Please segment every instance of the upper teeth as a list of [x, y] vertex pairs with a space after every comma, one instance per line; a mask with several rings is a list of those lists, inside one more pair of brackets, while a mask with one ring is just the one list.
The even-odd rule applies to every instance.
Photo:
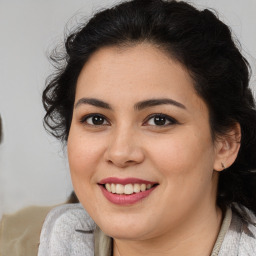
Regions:
[[150, 184], [128, 184], [124, 185], [120, 184], [111, 184], [107, 183], [106, 185], [105, 183], [105, 187], [109, 192], [119, 194], [125, 194], [130, 195], [128, 194], [138, 193], [142, 191], [144, 191], [151, 188], [154, 185]]

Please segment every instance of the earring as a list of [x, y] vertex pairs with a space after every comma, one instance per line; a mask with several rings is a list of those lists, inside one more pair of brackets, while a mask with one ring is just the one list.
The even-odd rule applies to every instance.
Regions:
[[224, 170], [226, 168], [224, 164], [221, 162], [221, 165]]

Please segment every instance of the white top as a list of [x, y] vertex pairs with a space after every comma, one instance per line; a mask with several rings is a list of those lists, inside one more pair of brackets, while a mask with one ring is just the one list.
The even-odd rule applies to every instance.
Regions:
[[[92, 219], [80, 204], [68, 204], [57, 207], [50, 211], [46, 219], [42, 229], [38, 256], [112, 256], [112, 239], [106, 235], [97, 227]], [[233, 203], [232, 210], [229, 207], [226, 211], [220, 231], [211, 255], [212, 256], [256, 256], [256, 224], [256, 218], [254, 214], [245, 207], [239, 207]]]

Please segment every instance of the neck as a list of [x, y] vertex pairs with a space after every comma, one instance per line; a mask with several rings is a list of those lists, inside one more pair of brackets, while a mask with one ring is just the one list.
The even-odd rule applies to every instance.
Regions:
[[214, 211], [211, 209], [203, 214], [198, 214], [198, 212], [189, 218], [185, 223], [173, 230], [160, 236], [144, 240], [134, 241], [130, 240], [114, 239], [113, 250], [113, 256], [125, 256], [129, 255], [138, 256], [147, 255], [147, 256], [170, 255], [177, 256], [181, 255], [186, 256], [193, 255], [202, 256], [206, 256], [210, 255], [218, 235], [220, 229], [222, 218], [222, 214], [220, 208], [215, 208]]

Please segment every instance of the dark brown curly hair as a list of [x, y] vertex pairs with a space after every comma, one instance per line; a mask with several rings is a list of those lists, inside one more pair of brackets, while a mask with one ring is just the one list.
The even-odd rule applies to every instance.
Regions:
[[45, 127], [56, 137], [65, 142], [68, 138], [72, 117], [73, 108], [77, 79], [85, 63], [94, 52], [103, 47], [112, 45], [119, 46], [139, 43], [145, 41], [162, 48], [173, 58], [186, 67], [194, 81], [194, 86], [198, 94], [207, 103], [210, 113], [210, 122], [213, 138], [226, 133], [235, 123], [239, 123], [241, 127], [241, 144], [238, 156], [234, 164], [224, 171], [220, 173], [219, 180], [217, 201], [218, 205], [228, 205], [234, 202], [241, 204], [256, 212], [256, 117], [255, 102], [251, 91], [249, 87], [250, 67], [247, 61], [241, 54], [232, 37], [231, 32], [227, 25], [220, 21], [215, 14], [207, 9], [200, 11], [189, 4], [181, 1], [147, 0], [135, 0], [131, 1], [125, 1], [111, 8], [98, 12], [86, 23], [80, 26], [68, 36], [65, 42], [65, 52], [51, 57], [57, 70], [47, 81], [46, 87], [43, 93], [43, 102], [46, 113], [44, 120]]

